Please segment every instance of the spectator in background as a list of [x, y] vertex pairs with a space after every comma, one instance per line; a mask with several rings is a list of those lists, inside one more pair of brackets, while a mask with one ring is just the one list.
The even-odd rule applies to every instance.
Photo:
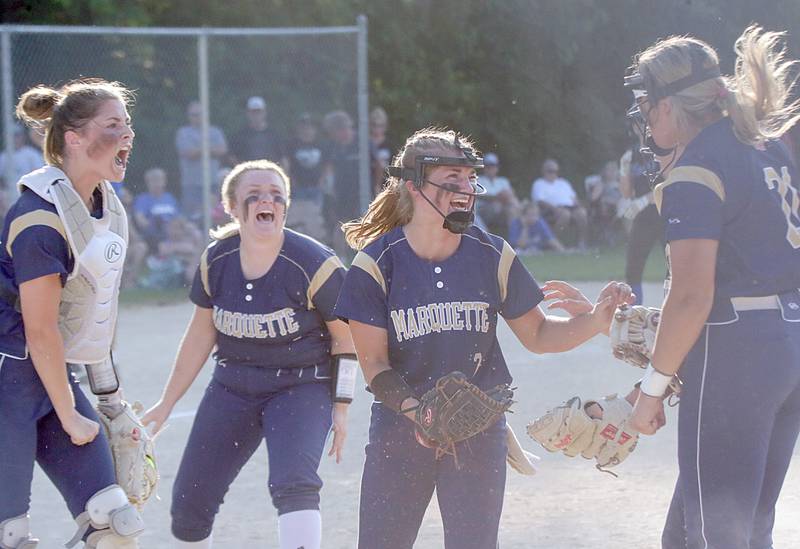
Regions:
[[265, 100], [259, 96], [253, 96], [248, 99], [246, 105], [246, 126], [239, 131], [231, 140], [230, 162], [232, 166], [242, 162], [251, 160], [266, 159], [280, 164], [285, 169], [289, 168], [284, 148], [283, 141], [278, 133], [269, 127], [268, 120], [267, 106]]
[[519, 202], [508, 179], [498, 175], [499, 167], [499, 160], [497, 155], [493, 153], [487, 153], [484, 157], [484, 169], [477, 182], [486, 189], [486, 193], [478, 197], [477, 207], [478, 213], [483, 221], [488, 227], [490, 232], [502, 236], [506, 236], [510, 221], [519, 213]]
[[610, 161], [605, 164], [601, 173], [588, 176], [584, 181], [589, 208], [589, 216], [592, 232], [605, 244], [611, 246], [615, 245], [617, 232], [615, 226], [622, 196], [619, 179], [619, 167], [616, 161]]
[[508, 234], [508, 243], [521, 255], [535, 255], [544, 250], [551, 250], [564, 253], [564, 247], [552, 232], [546, 221], [539, 216], [539, 210], [537, 204], [531, 201], [525, 201], [522, 206], [520, 215], [511, 221]]
[[44, 148], [45, 130], [37, 126], [32, 126], [28, 128], [27, 136], [28, 134], [28, 139], [31, 145], [41, 157], [43, 167], [45, 163], [43, 150]]
[[119, 190], [116, 191], [124, 207], [129, 218], [134, 220], [134, 222], [128, 223], [128, 246], [125, 259], [121, 282], [121, 288], [126, 289], [136, 287], [141, 276], [142, 272], [148, 253], [148, 246], [142, 237], [136, 225], [134, 211], [134, 197], [128, 188], [124, 185], [120, 185]]
[[[202, 132], [201, 126], [202, 118], [202, 108], [199, 102], [193, 101], [188, 105], [187, 112], [189, 124], [178, 129], [175, 140], [176, 147], [179, 157], [181, 180], [181, 208], [184, 215], [195, 221], [202, 219], [203, 195]], [[209, 126], [209, 135], [210, 157], [209, 168], [212, 179], [220, 168], [220, 160], [227, 154], [228, 148], [224, 133], [217, 126]]]
[[211, 196], [209, 202], [212, 206], [210, 218], [211, 225], [217, 227], [222, 226], [230, 222], [231, 218], [225, 210], [224, 203], [222, 202], [220, 190], [224, 180], [232, 169], [228, 167], [223, 167], [217, 172], [215, 184], [211, 186], [210, 191]]
[[288, 143], [287, 150], [289, 161], [292, 199], [285, 227], [295, 230], [327, 244], [331, 244], [330, 236], [325, 227], [322, 214], [323, 197], [328, 159], [326, 148], [318, 134], [317, 128], [310, 114], [304, 113], [299, 118], [296, 125], [294, 138]]
[[558, 163], [553, 159], [547, 159], [542, 165], [542, 176], [534, 181], [531, 188], [531, 199], [538, 205], [543, 218], [559, 232], [573, 224], [577, 232], [577, 245], [579, 250], [585, 250], [588, 226], [587, 212], [580, 204], [571, 183], [566, 179], [558, 177], [559, 171]]
[[158, 251], [160, 258], [178, 260], [182, 274], [181, 285], [191, 285], [197, 265], [197, 259], [203, 252], [206, 242], [199, 228], [183, 216], [176, 216], [169, 221], [166, 228], [166, 238], [158, 244]]
[[179, 214], [178, 204], [174, 196], [166, 191], [167, 179], [165, 170], [155, 167], [145, 171], [144, 178], [147, 190], [135, 197], [133, 204], [134, 223], [141, 232], [144, 239], [147, 243], [152, 253], [158, 249], [158, 245], [166, 236], [166, 228], [169, 222]]
[[6, 190], [11, 190], [21, 177], [45, 165], [41, 151], [28, 144], [26, 137], [26, 132], [22, 125], [15, 124], [13, 129], [14, 145], [14, 151], [11, 158], [12, 172], [12, 181], [6, 181], [6, 172], [9, 161], [7, 153], [4, 150], [0, 155], [0, 180]]
[[393, 155], [392, 150], [387, 141], [386, 133], [388, 128], [388, 116], [384, 109], [380, 107], [376, 107], [371, 112], [369, 116], [369, 131], [370, 151], [371, 173], [372, 189], [373, 195], [376, 195], [382, 190], [386, 175], [385, 170], [390, 164]]
[[325, 216], [332, 234], [333, 246], [338, 255], [343, 258], [352, 257], [352, 251], [345, 241], [341, 228], [341, 223], [358, 218], [361, 214], [359, 180], [359, 162], [358, 147], [352, 119], [345, 111], [332, 111], [325, 116], [323, 126], [330, 140], [330, 165], [332, 184], [325, 202]]

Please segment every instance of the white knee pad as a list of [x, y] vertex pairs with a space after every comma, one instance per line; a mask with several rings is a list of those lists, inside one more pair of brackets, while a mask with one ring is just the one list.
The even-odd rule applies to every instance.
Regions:
[[86, 510], [77, 517], [78, 530], [71, 540], [65, 546], [71, 548], [81, 540], [90, 527], [96, 530], [90, 534], [86, 541], [86, 549], [132, 549], [138, 547], [135, 539], [144, 531], [144, 523], [138, 511], [128, 500], [127, 496], [119, 485], [111, 485], [92, 496], [86, 504]]
[[29, 529], [29, 518], [26, 514], [17, 517], [5, 520], [0, 523], [0, 549], [36, 549], [39, 540], [31, 537]]

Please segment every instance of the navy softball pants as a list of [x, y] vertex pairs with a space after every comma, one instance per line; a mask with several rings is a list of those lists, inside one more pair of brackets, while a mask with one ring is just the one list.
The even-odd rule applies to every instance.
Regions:
[[173, 487], [172, 502], [172, 532], [178, 539], [191, 542], [205, 539], [211, 534], [215, 517], [230, 485], [262, 441], [266, 440], [269, 465], [269, 492], [279, 515], [295, 511], [319, 509], [322, 481], [317, 472], [326, 439], [332, 423], [332, 401], [328, 366], [287, 369], [274, 369], [245, 366], [218, 365], [198, 410]]
[[[26, 514], [29, 509], [34, 463], [38, 463], [62, 495], [73, 518], [83, 512], [87, 502], [94, 494], [116, 482], [112, 458], [103, 428], [92, 442], [81, 446], [74, 445], [62, 427], [43, 385], [30, 359], [18, 360], [0, 354], [0, 438], [3, 448], [0, 454], [0, 521]], [[98, 421], [96, 412], [80, 388], [77, 380], [71, 377], [70, 383], [78, 412], [87, 418]]]
[[800, 321], [785, 321], [779, 310], [739, 311], [737, 320], [727, 324], [707, 325], [679, 371], [684, 383], [679, 412], [679, 475], [662, 539], [663, 549], [771, 549], [775, 507], [800, 429]]
[[503, 502], [506, 474], [506, 426], [504, 418], [484, 432], [456, 445], [457, 468], [453, 455], [447, 455], [437, 461], [434, 450], [422, 446], [415, 440], [413, 422], [389, 409], [378, 403], [372, 405], [372, 415], [361, 489], [358, 549], [411, 549], [435, 488], [444, 526], [444, 548], [449, 549], [497, 549], [498, 531]]

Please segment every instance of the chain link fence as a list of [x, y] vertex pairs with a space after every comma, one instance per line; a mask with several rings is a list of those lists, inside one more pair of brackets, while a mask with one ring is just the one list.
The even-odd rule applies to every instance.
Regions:
[[[354, 119], [358, 162], [358, 197], [347, 197], [365, 209], [370, 198], [367, 110], [366, 18], [360, 16], [354, 27], [249, 29], [191, 28], [116, 28], [108, 27], [0, 26], [2, 126], [5, 158], [14, 157], [15, 105], [22, 92], [37, 84], [58, 85], [79, 77], [97, 77], [118, 81], [137, 92], [132, 116], [137, 136], [125, 184], [134, 194], [144, 190], [143, 175], [149, 168], [160, 167], [168, 174], [168, 190], [179, 196], [187, 187], [181, 184], [182, 160], [175, 147], [179, 128], [191, 125], [188, 116], [192, 102], [201, 112], [193, 131], [199, 138], [200, 154], [191, 160], [195, 165], [194, 189], [202, 194], [202, 223], [207, 231], [218, 177], [217, 168], [235, 162], [234, 150], [237, 133], [247, 126], [247, 98], [262, 97], [266, 106], [268, 126], [282, 144], [292, 141], [300, 114], [307, 114], [317, 126], [330, 111], [343, 110]], [[6, 161], [3, 176], [8, 194], [15, 193], [12, 163]], [[225, 138], [228, 150], [222, 154], [214, 145], [220, 131]]]

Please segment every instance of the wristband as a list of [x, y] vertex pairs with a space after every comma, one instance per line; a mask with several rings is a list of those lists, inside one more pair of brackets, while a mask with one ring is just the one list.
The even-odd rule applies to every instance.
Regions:
[[649, 396], [659, 398], [663, 397], [671, 382], [673, 377], [672, 375], [667, 375], [657, 370], [651, 365], [649, 364], [641, 381], [640, 390], [641, 392]]
[[356, 355], [352, 354], [341, 354], [332, 356], [332, 375], [333, 401], [343, 403], [351, 403], [354, 397], [359, 364]]
[[395, 412], [400, 413], [402, 408], [402, 404], [408, 397], [415, 398], [415, 393], [400, 375], [394, 370], [390, 368], [377, 374], [372, 380], [370, 387], [377, 400], [381, 401], [384, 405]]

